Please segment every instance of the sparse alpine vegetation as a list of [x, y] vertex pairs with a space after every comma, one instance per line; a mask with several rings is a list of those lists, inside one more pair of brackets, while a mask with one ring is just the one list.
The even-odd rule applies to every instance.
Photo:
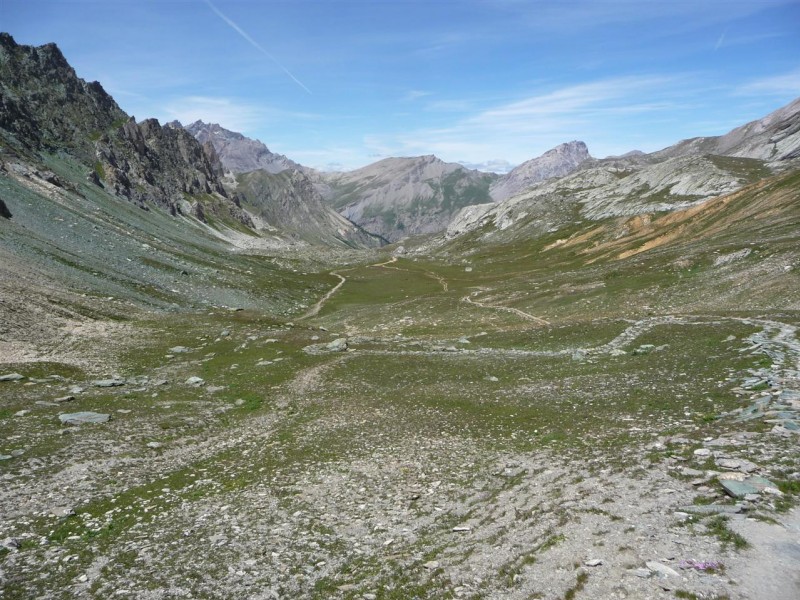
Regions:
[[[715, 141], [679, 143], [669, 152], [594, 160], [577, 148], [574, 170], [539, 182], [496, 204], [488, 196], [497, 178], [428, 158], [399, 159], [355, 173], [324, 176], [293, 168], [228, 174], [215, 149], [174, 124], [129, 121], [98, 85], [80, 81], [54, 46], [24, 47], [5, 35], [0, 40], [0, 585], [2, 599], [65, 598], [660, 598], [794, 599], [800, 477], [800, 203], [800, 172], [794, 153], [798, 103]], [[387, 246], [336, 213], [331, 207], [414, 233], [431, 232]], [[63, 122], [29, 99], [51, 89], [54, 71], [65, 89]], [[421, 175], [408, 187], [392, 180], [391, 171]], [[397, 241], [402, 230], [364, 228]], [[400, 199], [389, 194], [392, 186], [417, 191]]]

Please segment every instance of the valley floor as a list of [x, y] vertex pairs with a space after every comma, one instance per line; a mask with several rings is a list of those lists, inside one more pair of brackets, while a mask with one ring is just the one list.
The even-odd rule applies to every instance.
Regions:
[[[800, 348], [797, 312], [665, 311], [655, 308], [620, 311], [615, 296], [594, 296], [600, 287], [571, 278], [571, 287], [525, 274], [526, 287], [496, 271], [396, 258], [339, 270], [337, 287], [292, 322], [255, 311], [216, 310], [136, 317], [111, 327], [109, 337], [88, 336], [107, 349], [105, 355], [78, 342], [70, 347], [74, 360], [5, 361], [0, 374], [20, 373], [19, 380], [0, 381], [0, 477], [0, 598], [666, 598], [795, 599], [800, 592], [800, 512], [792, 506], [800, 490], [797, 424], [800, 420]], [[755, 474], [768, 480], [747, 496], [731, 499], [722, 488], [725, 481], [754, 482]], [[111, 417], [107, 422], [67, 425], [62, 415], [89, 411]], [[570, 314], [581, 298], [595, 303], [589, 319]], [[548, 286], [540, 300], [521, 293]], [[559, 293], [573, 295], [560, 305]]]

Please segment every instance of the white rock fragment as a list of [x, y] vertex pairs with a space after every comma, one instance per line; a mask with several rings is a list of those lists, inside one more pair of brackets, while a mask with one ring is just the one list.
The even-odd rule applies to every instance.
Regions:
[[602, 559], [591, 559], [584, 561], [584, 565], [588, 567], [596, 567], [602, 565], [603, 563]]
[[679, 573], [670, 567], [659, 562], [655, 561], [647, 561], [646, 566], [649, 570], [661, 576], [666, 577], [680, 577]]

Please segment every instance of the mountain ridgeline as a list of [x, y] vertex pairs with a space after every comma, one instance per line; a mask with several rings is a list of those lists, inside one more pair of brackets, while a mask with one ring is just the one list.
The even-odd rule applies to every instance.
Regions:
[[[602, 159], [591, 158], [585, 142], [566, 142], [500, 176], [442, 161], [433, 155], [385, 159], [351, 172], [322, 173], [269, 150], [266, 145], [218, 125], [196, 121], [184, 127], [177, 120], [163, 125], [153, 118], [139, 122], [125, 113], [97, 82], [88, 83], [79, 78], [54, 43], [38, 47], [18, 45], [9, 34], [0, 34], [0, 134], [3, 172], [38, 177], [56, 185], [68, 185], [75, 174], [57, 175], [42, 167], [41, 156], [67, 155], [86, 168], [81, 177], [106, 193], [146, 210], [157, 207], [172, 216], [190, 216], [208, 225], [221, 237], [243, 234], [277, 243], [369, 248], [419, 235], [445, 234], [432, 239], [434, 244], [479, 231], [482, 243], [539, 235], [579, 219], [596, 219], [676, 210], [737, 190], [800, 158], [800, 99], [759, 120], [743, 125], [722, 136], [690, 139], [650, 154], [638, 152]], [[7, 220], [15, 211], [5, 203], [2, 215]]]
[[98, 82], [87, 83], [78, 77], [56, 45], [48, 44], [37, 48], [19, 45], [7, 34], [0, 34], [0, 130], [7, 150], [13, 155], [30, 156], [31, 152], [66, 152], [88, 165], [87, 177], [98, 186], [143, 208], [154, 206], [166, 209], [174, 215], [185, 211], [205, 221], [206, 213], [246, 226], [252, 224], [249, 218], [228, 196], [220, 179], [222, 168], [211, 146], [203, 146], [181, 128], [162, 126], [153, 118], [138, 123], [122, 111]]
[[[207, 124], [198, 120], [184, 128], [198, 140], [213, 148], [219, 157], [223, 166], [230, 174], [230, 187], [236, 199], [240, 199], [265, 227], [283, 232], [291, 239], [314, 244], [359, 247], [376, 247], [385, 243], [384, 239], [363, 229], [339, 214], [325, 202], [309, 175], [318, 179], [317, 173], [290, 160], [282, 155], [273, 153], [262, 143], [226, 129], [217, 124]], [[176, 120], [174, 126], [181, 127]]]
[[[267, 146], [258, 140], [252, 140], [239, 133], [228, 130], [217, 124], [207, 124], [199, 120], [185, 126], [186, 130], [194, 136], [199, 142], [212, 144], [225, 168], [236, 174], [260, 170], [274, 174], [289, 169], [304, 171], [306, 168], [282, 155], [271, 152]], [[180, 122], [174, 121], [175, 126], [181, 127]]]
[[515, 239], [536, 237], [574, 222], [683, 210], [718, 196], [729, 194], [778, 172], [795, 169], [800, 155], [800, 98], [762, 118], [741, 126], [722, 136], [689, 139], [654, 153], [633, 152], [623, 156], [600, 159], [585, 158], [570, 174], [539, 182], [500, 202], [466, 207], [451, 220], [444, 238], [451, 239], [466, 236], [476, 244], [502, 243]]
[[443, 230], [454, 214], [464, 206], [489, 201], [489, 187], [496, 176], [467, 169], [458, 164], [444, 162], [432, 155], [409, 158], [388, 158], [354, 171], [327, 175], [324, 180], [330, 189], [329, 200], [340, 213], [370, 231], [378, 234], [390, 241], [397, 241], [410, 235], [433, 233]]

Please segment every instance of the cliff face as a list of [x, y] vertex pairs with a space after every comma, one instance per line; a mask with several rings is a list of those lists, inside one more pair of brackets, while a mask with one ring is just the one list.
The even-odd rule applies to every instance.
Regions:
[[204, 194], [216, 194], [228, 198], [220, 179], [222, 169], [213, 147], [200, 145], [187, 131], [167, 125], [161, 126], [156, 119], [148, 119], [137, 124], [131, 119], [116, 129], [104, 135], [94, 143], [95, 157], [94, 169], [98, 180], [116, 193], [142, 205], [149, 202], [171, 208], [177, 206], [188, 196]]
[[440, 232], [445, 229], [453, 216], [464, 206], [491, 201], [487, 190], [497, 176], [467, 169], [460, 164], [445, 163], [433, 155], [406, 158], [388, 158], [351, 172], [326, 174], [324, 181], [330, 186], [333, 206], [344, 216], [372, 233], [379, 235], [390, 241], [397, 241], [410, 235]]
[[490, 191], [492, 199], [496, 201], [501, 201], [525, 191], [537, 183], [556, 177], [562, 177], [572, 172], [590, 157], [586, 144], [581, 141], [574, 141], [561, 144], [538, 157], [525, 162], [515, 168], [492, 184]]
[[8, 33], [0, 33], [0, 128], [11, 134], [20, 146], [38, 150], [67, 150], [85, 160], [91, 160], [94, 152], [93, 141], [103, 133], [126, 122], [128, 117], [97, 82], [88, 83], [79, 78], [55, 44], [48, 44], [38, 47], [18, 45]]
[[[213, 145], [225, 168], [236, 174], [260, 170], [273, 174], [292, 169], [303, 171], [307, 169], [283, 155], [271, 152], [267, 146], [260, 141], [248, 138], [239, 133], [228, 130], [217, 124], [207, 124], [202, 121], [197, 121], [184, 127], [190, 133], [201, 143]], [[179, 126], [178, 122], [174, 123]]]
[[285, 170], [279, 173], [270, 173], [264, 170], [258, 170], [238, 175], [236, 192], [243, 200], [252, 212], [265, 220], [269, 225], [287, 232], [293, 236], [314, 243], [321, 243], [327, 245], [342, 245], [356, 247], [377, 247], [385, 243], [380, 237], [370, 234], [329, 207], [306, 175], [296, 170]]
[[[90, 180], [144, 208], [153, 205], [163, 207], [175, 214], [187, 207], [202, 220], [206, 211], [223, 213], [246, 225], [252, 225], [246, 214], [229, 198], [221, 183], [222, 167], [212, 146], [201, 144], [180, 127], [162, 126], [154, 118], [137, 123], [122, 110], [97, 82], [88, 83], [78, 77], [56, 45], [50, 44], [38, 47], [18, 45], [9, 34], [0, 34], [0, 134], [13, 152], [66, 152], [87, 164]], [[215, 199], [204, 207], [199, 196], [212, 195]]]

